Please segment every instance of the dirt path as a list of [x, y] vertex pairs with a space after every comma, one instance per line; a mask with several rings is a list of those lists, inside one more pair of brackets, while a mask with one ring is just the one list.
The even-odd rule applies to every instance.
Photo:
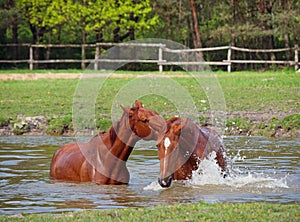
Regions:
[[12, 73], [8, 74], [0, 74], [0, 81], [15, 80], [29, 80], [48, 79], [73, 79], [80, 78], [82, 74], [78, 73], [71, 74], [69, 73], [59, 73], [55, 74], [53, 73], [21, 73], [23, 74], [15, 73], [16, 74]]
[[[7, 74], [0, 74], [0, 81], [17, 80], [30, 80], [49, 79], [76, 79], [80, 78], [84, 75], [88, 75], [88, 73], [37, 73], [11, 73]], [[148, 74], [150, 75], [144, 74], [117, 74], [113, 73], [111, 74], [107, 73], [109, 74], [100, 74], [98, 75], [104, 78], [108, 77], [113, 78], [132, 78], [136, 77], [139, 78], [147, 76], [147, 77], [156, 76], [154, 77], [167, 78], [171, 77], [182, 78], [188, 78], [193, 76], [186, 74]]]

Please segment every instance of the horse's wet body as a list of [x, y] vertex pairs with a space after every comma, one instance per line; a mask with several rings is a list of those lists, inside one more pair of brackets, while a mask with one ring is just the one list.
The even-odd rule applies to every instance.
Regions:
[[144, 108], [140, 102], [136, 101], [135, 106], [129, 109], [123, 107], [124, 112], [120, 120], [113, 125], [107, 133], [97, 135], [91, 139], [88, 143], [73, 143], [67, 144], [58, 149], [54, 155], [51, 163], [50, 172], [51, 178], [59, 180], [86, 182], [94, 182], [98, 184], [128, 184], [130, 176], [126, 166], [126, 162], [136, 142], [141, 139], [149, 140], [153, 139], [156, 140], [160, 134], [160, 130], [163, 130], [166, 122], [154, 111]]
[[[87, 143], [73, 143], [67, 144], [61, 147], [54, 155], [51, 166], [51, 171], [50, 175], [53, 179], [70, 181], [87, 182], [94, 182], [100, 184], [117, 184], [128, 183], [129, 179], [129, 174], [126, 166], [123, 162], [123, 166], [118, 170], [119, 176], [115, 175], [110, 177], [104, 175], [110, 175], [105, 168], [98, 169], [96, 168], [100, 168], [100, 164], [103, 165], [109, 160], [104, 157], [105, 153], [102, 154], [102, 157], [98, 157], [101, 159], [101, 163], [97, 165], [92, 156], [86, 155], [84, 154], [89, 153], [94, 153], [95, 156], [99, 155], [99, 149], [103, 146], [108, 147], [110, 146], [106, 146], [111, 142], [106, 133], [102, 135], [98, 135], [92, 139]], [[106, 168], [111, 165], [106, 164]], [[111, 152], [108, 149], [107, 152]], [[120, 159], [120, 164], [122, 162]], [[100, 146], [97, 144], [101, 144]]]
[[[193, 171], [197, 170], [200, 162], [214, 151], [216, 154], [216, 161], [224, 173], [226, 170], [226, 163], [225, 150], [221, 139], [216, 132], [206, 127], [200, 127], [195, 124], [189, 119], [182, 120], [182, 119], [173, 117], [167, 120], [167, 130], [162, 140], [158, 144], [158, 154], [160, 161], [160, 175], [159, 182], [161, 186], [166, 187], [170, 186], [172, 179], [179, 180], [184, 180], [192, 178]], [[168, 145], [166, 148], [166, 139], [168, 141]]]

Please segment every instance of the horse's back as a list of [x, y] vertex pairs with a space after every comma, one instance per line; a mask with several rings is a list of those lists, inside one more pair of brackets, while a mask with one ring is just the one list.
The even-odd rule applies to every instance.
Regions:
[[50, 178], [57, 180], [71, 181], [86, 182], [94, 182], [98, 184], [127, 184], [129, 181], [129, 174], [128, 170], [126, 166], [120, 167], [122, 169], [115, 172], [116, 173], [115, 177], [110, 178], [110, 168], [105, 168], [105, 166], [99, 166], [95, 161], [93, 167], [90, 162], [91, 160], [93, 163], [92, 157], [89, 162], [84, 155], [96, 155], [97, 153], [95, 149], [97, 148], [97, 137], [88, 143], [71, 143], [64, 145], [57, 150], [53, 156], [51, 165], [50, 170]]
[[[79, 143], [70, 143], [64, 145], [57, 150], [53, 156], [50, 169], [50, 176], [52, 179], [65, 180], [78, 181], [82, 181], [81, 174], [82, 169], [81, 169], [83, 164], [85, 161], [85, 159], [79, 147]], [[82, 146], [80, 143], [80, 147]]]

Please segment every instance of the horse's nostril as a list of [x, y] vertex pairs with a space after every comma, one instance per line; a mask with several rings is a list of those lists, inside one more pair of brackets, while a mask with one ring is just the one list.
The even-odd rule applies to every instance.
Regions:
[[170, 187], [172, 181], [172, 177], [167, 177], [169, 178], [163, 178], [165, 179], [158, 178], [158, 181], [162, 188], [163, 186], [165, 188]]

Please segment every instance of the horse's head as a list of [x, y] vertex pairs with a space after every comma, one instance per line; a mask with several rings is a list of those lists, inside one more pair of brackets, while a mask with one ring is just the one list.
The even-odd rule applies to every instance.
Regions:
[[160, 162], [160, 176], [158, 179], [159, 184], [163, 187], [170, 187], [173, 177], [173, 173], [180, 167], [185, 163], [192, 153], [196, 143], [194, 135], [195, 135], [192, 130], [193, 128], [190, 126], [191, 122], [188, 118], [183, 120], [179, 118], [173, 117], [167, 120], [167, 129], [165, 134], [162, 138], [157, 144], [158, 150], [158, 155]]
[[142, 139], [147, 140], [157, 140], [164, 132], [166, 127], [166, 123], [164, 119], [156, 112], [152, 110], [145, 108], [142, 103], [136, 100], [135, 105], [131, 108], [126, 108], [122, 106], [121, 106], [124, 111], [123, 117], [124, 116], [129, 119], [128, 120], [128, 121], [130, 128], [135, 135]]

